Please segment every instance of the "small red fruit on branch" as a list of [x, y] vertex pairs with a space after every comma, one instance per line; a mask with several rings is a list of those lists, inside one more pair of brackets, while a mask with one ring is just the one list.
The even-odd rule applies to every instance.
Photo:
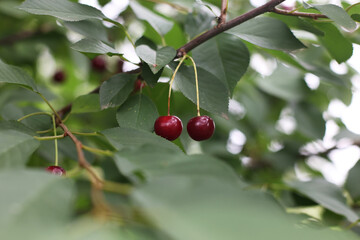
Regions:
[[55, 175], [62, 176], [62, 175], [66, 175], [66, 173], [65, 169], [61, 168], [63, 167], [57, 166], [50, 166], [46, 168], [46, 172], [47, 171]]
[[95, 58], [91, 60], [91, 65], [94, 70], [100, 72], [102, 72], [106, 70], [106, 62], [104, 57], [102, 56], [96, 56]]
[[215, 125], [212, 119], [208, 116], [197, 116], [195, 117], [190, 119], [187, 125], [187, 129], [189, 136], [193, 139], [197, 141], [200, 141], [208, 139], [213, 135], [215, 127]]
[[176, 116], [160, 116], [155, 122], [154, 127], [155, 133], [160, 136], [169, 140], [172, 141], [178, 138], [181, 134], [183, 127], [181, 120]]
[[64, 72], [65, 71], [59, 70], [58, 71], [57, 70], [53, 76], [53, 81], [57, 83], [61, 83], [65, 81], [66, 76]]

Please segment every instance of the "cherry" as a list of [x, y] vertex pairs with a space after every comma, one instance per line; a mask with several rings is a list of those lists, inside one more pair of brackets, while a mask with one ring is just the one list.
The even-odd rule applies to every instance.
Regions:
[[117, 66], [117, 73], [122, 73], [123, 72], [123, 68], [124, 62], [121, 58], [119, 61], [118, 59]]
[[64, 82], [66, 77], [64, 71], [60, 70], [58, 70], [58, 72], [57, 70], [53, 76], [53, 81], [57, 83], [61, 83]]
[[183, 127], [181, 120], [176, 116], [160, 116], [160, 118], [159, 116], [155, 122], [154, 127], [154, 129], [156, 134], [171, 141], [172, 141], [179, 137], [182, 131]]
[[62, 167], [58, 166], [50, 166], [46, 168], [46, 172], [47, 171], [55, 175], [61, 176], [66, 174], [66, 172]]
[[91, 60], [91, 65], [93, 69], [99, 72], [102, 72], [106, 70], [106, 62], [103, 56], [96, 56], [95, 58]]
[[215, 127], [215, 125], [212, 119], [208, 116], [198, 116], [189, 120], [187, 127], [188, 134], [189, 134], [191, 138], [197, 141], [200, 141], [208, 139], [213, 135]]
[[134, 92], [136, 92], [141, 91], [139, 90], [146, 86], [146, 82], [142, 81], [141, 79], [137, 79], [134, 84]]

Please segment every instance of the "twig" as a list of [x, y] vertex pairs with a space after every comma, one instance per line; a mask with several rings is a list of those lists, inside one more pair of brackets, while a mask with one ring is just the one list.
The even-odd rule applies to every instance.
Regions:
[[296, 12], [276, 8], [275, 7], [272, 11], [272, 12], [283, 15], [294, 16], [310, 18], [314, 19], [323, 18], [329, 18], [326, 15], [314, 13]]
[[222, 0], [221, 3], [221, 11], [220, 15], [218, 19], [218, 25], [216, 26], [219, 26], [225, 23], [226, 22], [226, 18], [228, 6], [228, 0]]
[[267, 12], [272, 12], [276, 6], [286, 0], [272, 0], [267, 3], [244, 14], [221, 25], [208, 31], [197, 37], [181, 47], [177, 50], [177, 57], [180, 58], [193, 49], [211, 38], [244, 22], [256, 17]]

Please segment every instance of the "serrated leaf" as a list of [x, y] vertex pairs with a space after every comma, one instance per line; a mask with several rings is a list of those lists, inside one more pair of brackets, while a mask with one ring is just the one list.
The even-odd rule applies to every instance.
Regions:
[[40, 143], [36, 140], [32, 136], [28, 134], [28, 130], [24, 132], [20, 130], [26, 127], [20, 127], [21, 125], [16, 126], [14, 123], [9, 129], [3, 127], [10, 124], [4, 124], [6, 125], [1, 124], [2, 126], [0, 129], [0, 168], [23, 168], [31, 154], [39, 147]]
[[100, 105], [99, 94], [88, 94], [86, 95], [80, 96], [74, 100], [73, 105], [72, 103], [71, 113], [84, 113], [97, 112], [101, 111]]
[[222, 34], [218, 36], [207, 41], [196, 48], [192, 51], [195, 62], [196, 62], [197, 66], [207, 70], [214, 75], [224, 83], [227, 87], [231, 95], [237, 83], [246, 71], [250, 61], [249, 52], [246, 46], [241, 39], [235, 36], [228, 34]]
[[39, 92], [38, 91], [33, 79], [22, 69], [18, 67], [9, 65], [5, 63], [0, 59], [0, 83], [6, 83], [19, 85], [23, 87], [27, 88], [35, 92]]
[[[198, 67], [197, 69], [199, 85], [199, 97], [200, 107], [208, 111], [219, 115], [226, 118], [227, 118], [229, 97], [227, 89], [223, 82], [216, 77], [208, 71], [202, 68]], [[192, 66], [181, 66], [179, 70], [176, 75], [175, 80], [176, 87], [189, 99], [196, 104], [196, 95], [195, 78], [194, 71]], [[195, 114], [195, 107], [194, 112]]]
[[134, 1], [130, 1], [130, 6], [134, 12], [136, 16], [140, 19], [148, 22], [159, 34], [163, 36], [168, 32], [170, 31], [173, 26], [172, 22], [158, 15]]
[[85, 38], [75, 43], [71, 46], [71, 48], [77, 51], [84, 53], [104, 54], [110, 55], [108, 56], [119, 55], [123, 55], [119, 53], [115, 49], [110, 46], [99, 40], [87, 38]]
[[314, 105], [303, 102], [304, 103], [299, 103], [295, 105], [294, 106], [294, 113], [297, 124], [297, 129], [302, 133], [307, 136], [311, 138], [318, 139], [322, 139], [325, 133], [325, 122], [322, 116], [322, 112], [317, 108]]
[[288, 26], [281, 21], [273, 18], [265, 17], [258, 17], [245, 22], [242, 24], [228, 31], [228, 32], [237, 36], [251, 43], [262, 47], [271, 49], [280, 50], [290, 51], [306, 47], [293, 35]]
[[323, 46], [327, 49], [331, 56], [339, 63], [345, 62], [347, 60], [351, 57], [353, 52], [353, 48], [352, 44], [348, 39], [344, 37], [340, 31], [334, 25], [330, 23], [314, 23], [315, 26], [317, 26], [322, 29], [322, 31], [326, 34], [322, 37], [318, 35], [318, 38]]
[[49, 174], [44, 170], [2, 170], [0, 173], [0, 190], [1, 194], [0, 203], [0, 235], [1, 239], [9, 239], [13, 240], [18, 239], [53, 239], [49, 235], [45, 238], [46, 233], [56, 232], [70, 220], [74, 193], [75, 195], [74, 187], [70, 180]]
[[78, 21], [88, 19], [101, 19], [106, 17], [97, 9], [90, 6], [68, 1], [69, 0], [27, 0], [22, 3], [18, 8], [33, 14], [53, 16], [66, 21]]
[[197, 8], [193, 10], [193, 12], [188, 14], [186, 18], [185, 26], [185, 30], [188, 35], [192, 38], [211, 28], [212, 24], [214, 20], [214, 15], [211, 15], [208, 11], [204, 11], [204, 9], [202, 8]]
[[[300, 72], [293, 68], [283, 66], [285, 65], [280, 65], [271, 76], [262, 78], [262, 77], [257, 78], [256, 82], [260, 89], [271, 95], [275, 96], [288, 101], [299, 101], [304, 97], [307, 90], [306, 86], [304, 82], [301, 77]], [[284, 76], [287, 76], [286, 80], [284, 80]]]
[[332, 4], [326, 4], [322, 5], [312, 5], [312, 7], [316, 9], [325, 15], [336, 23], [350, 31], [354, 31], [356, 29], [356, 25], [355, 21], [351, 19], [351, 18], [344, 9], [336, 5]]
[[289, 182], [288, 185], [305, 195], [314, 201], [318, 203], [324, 207], [338, 214], [345, 216], [350, 222], [354, 222], [358, 220], [359, 216], [346, 204], [346, 200], [342, 193], [341, 189], [334, 184], [330, 183], [323, 179], [315, 179], [308, 182]]
[[153, 131], [155, 121], [159, 115], [157, 109], [155, 105], [147, 96], [140, 94], [127, 98], [127, 101], [118, 108], [116, 115], [117, 122], [118, 122], [120, 127], [132, 128], [136, 128], [141, 129], [148, 131]]
[[116, 149], [129, 148], [137, 148], [149, 144], [159, 145], [160, 147], [171, 150], [177, 152], [181, 151], [176, 145], [165, 139], [153, 133], [143, 130], [131, 128], [111, 128], [113, 129], [108, 129], [101, 131], [101, 132]]
[[99, 40], [108, 44], [110, 44], [107, 37], [107, 33], [106, 29], [102, 23], [101, 21], [94, 19], [89, 19], [80, 21], [73, 22], [67, 21], [63, 23], [65, 27], [86, 37]]
[[155, 74], [152, 71], [150, 67], [147, 63], [143, 63], [141, 71], [142, 69], [141, 75], [146, 83], [147, 84], [151, 87], [154, 87], [157, 83], [158, 80], [161, 76], [164, 68], [163, 68]]
[[160, 71], [163, 67], [173, 60], [176, 55], [176, 50], [171, 47], [164, 47], [156, 51], [148, 46], [146, 45], [140, 45], [136, 47], [136, 54], [144, 61], [148, 64], [152, 72], [155, 74]]
[[123, 73], [119, 74], [113, 76], [102, 84], [99, 91], [100, 97], [100, 103], [101, 109], [105, 109], [111, 107], [115, 107], [119, 106], [124, 103], [129, 95], [134, 89], [134, 84], [137, 77], [135, 74], [127, 74]]

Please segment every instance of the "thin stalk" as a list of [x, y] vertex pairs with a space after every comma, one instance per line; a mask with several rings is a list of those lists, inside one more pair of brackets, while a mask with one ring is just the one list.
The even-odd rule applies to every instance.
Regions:
[[58, 120], [61, 121], [61, 118], [57, 112], [46, 98], [39, 92], [38, 93], [38, 94], [45, 102], [50, 108], [55, 115]]
[[65, 136], [63, 133], [62, 135], [52, 136], [47, 136], [43, 137], [33, 136], [34, 138], [40, 141], [46, 140], [50, 140], [61, 139], [65, 137]]
[[192, 57], [187, 55], [186, 55], [192, 62], [194, 68], [195, 80], [196, 86], [196, 90], [197, 106], [197, 116], [200, 116], [200, 111], [199, 94], [198, 77], [196, 64]]
[[[57, 138], [54, 139], [55, 149], [55, 166], [58, 166], [58, 143]], [[53, 125], [54, 136], [58, 135], [57, 134], [56, 129], [56, 124], [55, 115], [52, 115], [52, 119]]]
[[20, 122], [25, 119], [33, 116], [40, 115], [47, 115], [51, 117], [52, 115], [51, 113], [43, 112], [34, 112], [36, 113], [31, 113], [24, 116], [18, 119], [17, 121]]
[[112, 152], [108, 150], [103, 150], [95, 148], [90, 147], [85, 145], [82, 145], [82, 147], [83, 149], [93, 153], [107, 156], [113, 156], [113, 152]]
[[170, 80], [169, 90], [168, 99], [168, 116], [170, 116], [170, 103], [171, 91], [173, 82], [177, 72], [178, 72], [179, 69], [181, 65], [186, 58], [186, 55], [184, 55], [181, 59], [174, 72]]
[[347, 12], [354, 7], [358, 5], [360, 5], [360, 2], [358, 2], [346, 8], [345, 11]]
[[72, 131], [72, 132], [74, 135], [87, 136], [100, 136], [100, 134], [96, 132], [86, 133]]
[[124, 26], [118, 22], [108, 18], [105, 18], [102, 20], [112, 23], [118, 27], [123, 30], [126, 36], [133, 46], [135, 49], [135, 45], [129, 34]]

